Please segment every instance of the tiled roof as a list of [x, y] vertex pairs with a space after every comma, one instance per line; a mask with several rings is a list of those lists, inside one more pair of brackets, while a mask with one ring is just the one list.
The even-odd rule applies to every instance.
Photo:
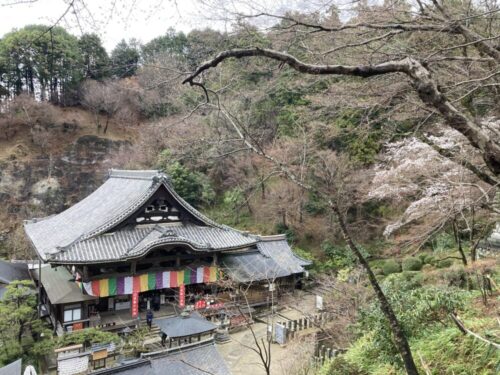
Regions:
[[198, 346], [177, 351], [174, 353], [170, 353], [163, 356], [146, 360], [139, 360], [134, 363], [95, 372], [94, 375], [167, 375], [171, 374], [188, 375], [204, 375], [208, 374], [217, 375], [232, 375], [227, 365], [214, 344], [207, 344], [209, 345]]
[[188, 316], [179, 316], [159, 319], [155, 319], [154, 323], [159, 326], [161, 331], [172, 338], [196, 335], [215, 330], [218, 326], [208, 321], [197, 313], [193, 312]]
[[7, 284], [15, 280], [29, 280], [30, 278], [28, 267], [27, 263], [13, 263], [0, 260], [0, 283]]
[[[241, 233], [229, 227], [215, 223], [192, 207], [175, 192], [169, 182], [169, 177], [158, 171], [133, 171], [111, 170], [107, 181], [87, 197], [59, 214], [42, 219], [35, 219], [25, 222], [25, 230], [35, 249], [44, 261], [96, 261], [118, 259], [117, 256], [122, 256], [124, 251], [139, 255], [148, 248], [147, 238], [141, 230], [122, 230], [115, 232], [114, 237], [107, 237], [106, 233], [125, 220], [146, 202], [162, 185], [179, 205], [203, 225], [199, 226], [187, 226], [183, 229], [179, 229], [178, 238], [165, 238], [156, 243], [184, 242], [194, 248], [207, 249], [211, 248], [218, 249], [243, 246], [247, 243], [255, 243], [255, 240], [250, 240]], [[129, 246], [137, 245], [140, 240], [146, 240], [140, 247], [134, 249]]]
[[150, 249], [155, 246], [167, 244], [184, 244], [195, 250], [207, 251], [239, 248], [254, 245], [257, 241], [254, 236], [245, 235], [235, 230], [196, 225], [187, 223], [179, 225], [158, 224], [125, 228], [112, 233], [103, 234], [86, 240], [76, 242], [53, 256], [53, 261], [74, 263], [83, 262], [104, 262], [118, 259], [125, 260], [142, 256]]
[[251, 252], [247, 252], [228, 254], [223, 255], [222, 259], [222, 263], [224, 267], [224, 272], [234, 280], [240, 282], [261, 281], [263, 280], [272, 281], [277, 278], [284, 277], [304, 272], [303, 266], [309, 265], [309, 262], [298, 257], [293, 253], [286, 239], [266, 239], [257, 244], [257, 250]]
[[22, 361], [23, 360], [19, 359], [5, 366], [0, 368], [0, 375], [21, 375], [22, 367]]
[[98, 298], [83, 293], [82, 291], [75, 282], [71, 274], [62, 266], [53, 268], [49, 266], [42, 266], [41, 272], [37, 269], [33, 271], [34, 278], [38, 280], [40, 279], [40, 272], [41, 274], [41, 282], [48, 296], [51, 303], [54, 304], [70, 303], [96, 299]]

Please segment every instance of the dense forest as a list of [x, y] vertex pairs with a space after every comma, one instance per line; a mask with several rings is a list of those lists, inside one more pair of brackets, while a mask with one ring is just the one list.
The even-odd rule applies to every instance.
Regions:
[[[52, 214], [84, 197], [98, 182], [62, 186], [67, 171], [53, 160], [63, 157], [73, 123], [81, 133], [115, 142], [104, 158], [109, 167], [160, 169], [169, 174], [178, 194], [215, 220], [239, 229], [268, 234], [285, 233], [297, 254], [313, 260], [312, 277], [323, 290], [329, 290], [325, 303], [340, 315], [327, 334], [334, 345], [348, 351], [322, 367], [320, 374], [417, 374], [461, 374], [492, 374], [500, 370], [498, 311], [498, 270], [495, 258], [479, 258], [477, 249], [495, 227], [500, 209], [497, 190], [500, 179], [499, 7], [495, 2], [424, 2], [389, 1], [377, 4], [357, 2], [347, 23], [335, 6], [325, 12], [246, 15], [232, 12], [232, 32], [202, 29], [184, 33], [171, 29], [147, 43], [124, 39], [108, 54], [97, 34], [72, 35], [60, 26], [32, 25], [8, 33], [0, 38], [0, 141], [6, 151], [0, 155], [0, 195], [4, 201], [1, 252], [7, 258], [33, 257], [19, 229], [24, 218]], [[20, 177], [34, 185], [40, 178], [15, 175], [21, 164], [41, 166], [47, 186], [18, 196], [10, 189]], [[88, 163], [85, 173], [103, 176], [103, 164]], [[273, 22], [264, 32], [251, 21], [260, 16]], [[0, 353], [0, 363], [15, 357], [16, 352]], [[302, 368], [297, 374], [314, 373]], [[30, 355], [39, 355], [39, 346]]]

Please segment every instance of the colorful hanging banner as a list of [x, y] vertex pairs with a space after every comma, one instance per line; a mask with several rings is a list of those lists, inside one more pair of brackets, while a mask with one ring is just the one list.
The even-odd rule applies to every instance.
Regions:
[[104, 297], [120, 295], [128, 295], [136, 293], [167, 288], [176, 288], [185, 285], [204, 283], [213, 283], [220, 279], [221, 271], [215, 266], [206, 267], [188, 268], [183, 270], [175, 271], [152, 272], [134, 276], [116, 277], [96, 280], [85, 283], [76, 282], [83, 287], [82, 290], [89, 295], [100, 297]]

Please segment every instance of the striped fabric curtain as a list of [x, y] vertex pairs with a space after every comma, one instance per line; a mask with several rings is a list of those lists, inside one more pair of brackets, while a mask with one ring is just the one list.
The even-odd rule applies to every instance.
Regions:
[[139, 275], [118, 277], [95, 280], [90, 282], [84, 283], [77, 282], [85, 293], [92, 296], [103, 297], [132, 294], [135, 292], [142, 292], [167, 288], [175, 288], [181, 285], [187, 285], [203, 283], [213, 283], [220, 279], [221, 275], [221, 271], [215, 266], [207, 267], [187, 268], [183, 270], [175, 271], [152, 272]]

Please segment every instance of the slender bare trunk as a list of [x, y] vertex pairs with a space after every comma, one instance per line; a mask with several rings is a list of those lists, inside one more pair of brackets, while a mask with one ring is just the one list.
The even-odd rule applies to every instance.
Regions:
[[388, 320], [393, 336], [395, 345], [401, 355], [406, 371], [407, 375], [419, 375], [413, 358], [409, 344], [396, 316], [390, 304], [380, 286], [369, 264], [353, 241], [347, 228], [342, 214], [341, 214], [339, 209], [331, 200], [329, 203], [330, 207], [338, 221], [342, 234], [349, 248], [356, 256], [368, 275], [369, 280], [374, 290], [382, 311]]

